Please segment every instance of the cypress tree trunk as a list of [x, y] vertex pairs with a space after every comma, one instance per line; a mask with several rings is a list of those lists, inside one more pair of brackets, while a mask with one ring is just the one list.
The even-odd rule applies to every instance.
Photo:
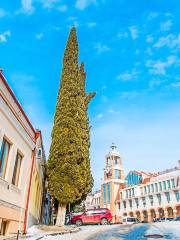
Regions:
[[64, 204], [59, 204], [58, 206], [58, 210], [56, 222], [56, 226], [63, 226], [65, 221], [66, 207], [66, 205]]
[[58, 216], [56, 225], [62, 225], [65, 219], [65, 206], [69, 203], [74, 203], [83, 199], [84, 199], [91, 190], [93, 185], [93, 179], [91, 174], [89, 152], [90, 143], [89, 130], [89, 122], [87, 110], [89, 102], [94, 95], [94, 93], [86, 95], [85, 90], [85, 78], [84, 65], [78, 66], [78, 45], [75, 28], [72, 28], [69, 36], [64, 55], [60, 87], [57, 99], [56, 110], [54, 118], [54, 124], [52, 132], [52, 140], [47, 168], [48, 182], [49, 193], [59, 201]]

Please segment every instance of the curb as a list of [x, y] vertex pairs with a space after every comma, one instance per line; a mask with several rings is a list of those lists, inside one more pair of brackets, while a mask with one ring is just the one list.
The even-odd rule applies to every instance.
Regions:
[[[80, 231], [80, 228], [78, 228], [76, 229], [68, 230], [60, 232], [48, 233], [46, 233], [41, 236], [36, 238], [36, 240], [39, 240], [45, 237], [51, 236], [55, 236], [62, 235], [70, 233], [75, 233]], [[30, 236], [29, 240], [31, 238]]]

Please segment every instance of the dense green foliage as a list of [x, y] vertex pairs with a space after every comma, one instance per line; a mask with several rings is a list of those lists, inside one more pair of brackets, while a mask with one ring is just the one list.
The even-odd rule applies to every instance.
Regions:
[[57, 199], [61, 204], [73, 203], [77, 202], [85, 198], [87, 194], [91, 191], [93, 184], [93, 179], [91, 174], [90, 165], [89, 150], [90, 146], [89, 125], [88, 112], [87, 114], [88, 104], [93, 96], [94, 97], [96, 93], [86, 94], [85, 89], [85, 80], [86, 76], [84, 70], [84, 64], [78, 65], [78, 44], [76, 34], [76, 29], [72, 28], [69, 36], [64, 55], [63, 64], [60, 87], [58, 95], [55, 115], [54, 120], [54, 124], [52, 132], [52, 140], [47, 168], [49, 190], [51, 195]]

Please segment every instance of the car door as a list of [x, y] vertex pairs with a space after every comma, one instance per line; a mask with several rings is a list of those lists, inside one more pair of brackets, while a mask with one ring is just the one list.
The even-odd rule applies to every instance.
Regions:
[[83, 221], [83, 223], [88, 224], [89, 223], [93, 223], [94, 221], [94, 219], [93, 210], [89, 210], [85, 212], [82, 219]]
[[95, 210], [94, 213], [94, 223], [100, 223], [101, 222], [101, 218], [103, 218], [103, 217], [105, 213], [106, 212], [104, 212], [100, 210]]

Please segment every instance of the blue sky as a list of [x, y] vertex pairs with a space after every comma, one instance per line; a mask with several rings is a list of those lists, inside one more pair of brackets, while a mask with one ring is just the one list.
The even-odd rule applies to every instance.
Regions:
[[99, 187], [100, 179], [103, 175], [104, 157], [109, 150], [110, 143], [115, 142], [123, 158], [123, 164], [126, 171], [134, 169], [149, 171], [159, 171], [175, 165], [180, 157], [180, 73], [180, 60], [179, 56], [180, 44], [180, 4], [178, 0], [158, 0], [154, 1], [136, 0], [67, 0], [1, 0], [0, 7], [0, 64], [8, 81], [34, 126], [42, 130], [46, 152], [47, 156], [50, 143], [50, 136], [52, 125], [57, 93], [59, 85], [63, 53], [70, 27], [75, 25], [77, 29], [80, 51], [79, 60], [85, 62], [87, 77], [87, 91], [96, 91], [97, 95], [90, 105], [89, 111], [91, 126], [91, 157], [92, 169], [95, 181], [95, 188]]

